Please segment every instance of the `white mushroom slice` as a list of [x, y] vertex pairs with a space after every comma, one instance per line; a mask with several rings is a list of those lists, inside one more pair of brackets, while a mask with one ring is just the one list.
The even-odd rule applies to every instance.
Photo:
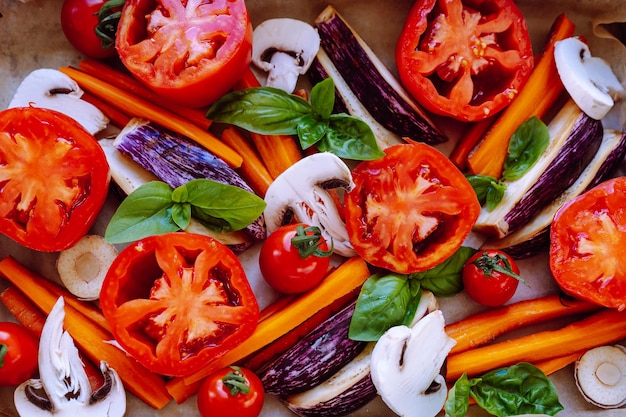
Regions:
[[618, 408], [626, 405], [626, 348], [620, 344], [611, 346], [602, 346], [589, 350], [578, 359], [575, 365], [575, 375], [576, 383], [580, 392], [587, 401], [601, 408]]
[[437, 310], [421, 318], [413, 327], [397, 326], [390, 328], [376, 343], [371, 356], [371, 374], [372, 380], [382, 399], [392, 411], [401, 416], [428, 417], [437, 415], [443, 408], [447, 395], [446, 379], [439, 373], [448, 353], [456, 342], [445, 333], [445, 321], [441, 311]]
[[570, 37], [555, 43], [554, 54], [557, 69], [564, 86], [574, 101], [589, 117], [600, 120], [611, 110], [616, 100], [621, 99], [624, 93], [624, 88], [606, 61], [598, 57], [593, 57], [587, 44], [577, 37]]
[[72, 78], [57, 70], [44, 68], [35, 70], [25, 77], [18, 87], [14, 96], [8, 106], [10, 108], [31, 106], [59, 111], [74, 119], [93, 135], [107, 127], [109, 120], [98, 108], [81, 98], [84, 92]]
[[104, 379], [104, 385], [92, 393], [90, 384], [72, 337], [63, 328], [64, 314], [64, 299], [60, 297], [51, 311], [44, 325], [40, 341], [38, 361], [40, 378], [28, 380], [16, 388], [14, 395], [14, 401], [18, 414], [23, 417], [74, 417], [82, 414], [97, 417], [123, 417], [126, 410], [126, 394], [121, 380], [116, 371], [108, 367], [104, 361], [100, 366]]
[[320, 47], [320, 38], [316, 29], [307, 23], [296, 19], [288, 18], [276, 18], [267, 20], [258, 25], [254, 31], [252, 61], [257, 67], [268, 73], [265, 85], [278, 88], [291, 93], [295, 90], [299, 75], [304, 75], [309, 68]]
[[271, 233], [289, 221], [292, 215], [300, 222], [319, 227], [324, 238], [332, 243], [335, 253], [346, 257], [350, 257], [356, 254], [351, 244], [347, 233], [345, 224], [333, 199], [327, 190], [340, 187], [348, 191], [354, 187], [350, 169], [340, 158], [330, 152], [321, 152], [303, 158], [279, 175], [268, 188], [265, 196], [266, 208], [264, 212], [267, 231]]

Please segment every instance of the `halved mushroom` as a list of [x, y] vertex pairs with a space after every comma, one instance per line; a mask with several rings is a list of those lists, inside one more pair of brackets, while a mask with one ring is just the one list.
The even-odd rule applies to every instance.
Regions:
[[93, 135], [107, 127], [109, 120], [98, 108], [81, 98], [84, 93], [73, 79], [60, 71], [53, 69], [42, 68], [33, 71], [22, 80], [8, 106], [9, 108], [31, 106], [59, 111], [74, 119]]
[[591, 349], [582, 355], [575, 364], [575, 378], [578, 389], [587, 401], [601, 408], [618, 408], [626, 405], [626, 348], [620, 344], [611, 346], [602, 346]]
[[307, 23], [296, 19], [288, 18], [277, 18], [264, 21], [254, 29], [252, 62], [259, 68], [268, 73], [265, 85], [279, 88], [291, 93], [295, 90], [299, 75], [304, 75], [309, 68], [320, 47], [320, 38], [316, 29]]
[[350, 170], [346, 164], [334, 154], [327, 152], [321, 152], [303, 158], [279, 175], [268, 188], [265, 197], [266, 207], [264, 214], [268, 233], [272, 233], [281, 226], [290, 222], [293, 217], [300, 222], [319, 227], [324, 238], [333, 245], [334, 252], [343, 256], [350, 257], [356, 254], [350, 242], [346, 227], [333, 198], [329, 193], [328, 189], [341, 188], [349, 192], [354, 186]]

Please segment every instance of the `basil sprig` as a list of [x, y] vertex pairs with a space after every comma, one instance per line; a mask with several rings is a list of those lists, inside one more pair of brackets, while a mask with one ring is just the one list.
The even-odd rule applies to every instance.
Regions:
[[206, 179], [194, 179], [174, 189], [164, 182], [158, 181], [149, 182], [138, 188], [123, 200], [112, 217], [105, 232], [105, 239], [112, 243], [122, 243], [134, 241], [152, 235], [178, 231], [187, 227], [193, 217], [208, 227], [218, 231], [233, 231], [243, 229], [257, 219], [262, 213], [266, 205], [263, 199], [241, 188]]
[[368, 124], [362, 120], [344, 113], [332, 114], [335, 98], [334, 82], [330, 77], [313, 86], [310, 95], [310, 102], [297, 95], [272, 87], [257, 87], [233, 91], [220, 98], [207, 112], [206, 117], [216, 122], [232, 124], [258, 134], [276, 134], [297, 135], [303, 151], [315, 144], [320, 151], [331, 152], [342, 158], [354, 160], [373, 160], [385, 155], [378, 147], [374, 133]]
[[516, 416], [522, 414], [540, 414], [555, 415], [565, 408], [560, 404], [556, 388], [546, 375], [538, 368], [528, 363], [523, 362], [504, 368], [496, 369], [476, 378], [468, 378], [465, 373], [456, 381], [453, 387], [449, 392], [445, 407], [445, 417], [464, 417], [468, 409], [470, 396], [474, 398], [479, 406], [491, 414], [500, 417]]

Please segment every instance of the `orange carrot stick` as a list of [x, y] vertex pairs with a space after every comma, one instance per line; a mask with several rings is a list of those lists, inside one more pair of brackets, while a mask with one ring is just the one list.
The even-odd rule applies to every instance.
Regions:
[[234, 168], [241, 166], [242, 157], [235, 151], [209, 132], [200, 128], [188, 120], [119, 88], [98, 79], [77, 69], [70, 67], [62, 67], [58, 69], [72, 78], [85, 90], [130, 116], [144, 118], [187, 137], [203, 146]]
[[112, 106], [87, 92], [84, 93], [81, 98], [97, 107], [114, 125], [121, 129], [129, 122], [131, 118], [113, 106]]
[[449, 158], [460, 170], [465, 171], [467, 167], [467, 157], [470, 153], [480, 141], [481, 139], [494, 122], [496, 116], [493, 116], [472, 124], [458, 141], [449, 156]]
[[575, 28], [574, 23], [561, 13], [555, 21], [551, 29], [549, 38], [539, 59], [526, 83], [517, 96], [508, 107], [501, 112], [497, 119], [479, 143], [469, 154], [467, 160], [467, 165], [471, 173], [491, 176], [496, 178], [500, 177], [507, 151], [510, 137], [521, 124], [533, 115], [542, 118], [563, 93], [564, 89], [556, 68], [553, 53], [555, 43], [562, 39], [572, 36]]

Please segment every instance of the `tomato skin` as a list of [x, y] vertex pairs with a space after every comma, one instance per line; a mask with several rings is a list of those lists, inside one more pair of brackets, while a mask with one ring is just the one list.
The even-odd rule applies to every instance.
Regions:
[[258, 322], [259, 307], [241, 264], [235, 254], [226, 246], [208, 236], [183, 232], [174, 232], [144, 238], [127, 247], [119, 253], [105, 277], [100, 294], [100, 305], [105, 317], [111, 325], [114, 336], [121, 346], [148, 369], [159, 374], [173, 376], [186, 376], [205, 364], [219, 357], [249, 337], [255, 329]]
[[63, 250], [71, 246], [87, 233], [95, 221], [107, 197], [110, 180], [109, 167], [103, 150], [94, 137], [72, 118], [54, 110], [31, 107], [19, 107], [0, 111], [0, 158], [4, 163], [0, 165], [0, 182], [5, 182], [0, 195], [0, 232], [23, 246], [42, 252], [54, 252]]
[[464, 121], [477, 121], [496, 114], [510, 103], [528, 79], [534, 65], [531, 41], [523, 15], [513, 0], [451, 0], [444, 2], [433, 0], [417, 0], [410, 11], [396, 46], [396, 61], [401, 82], [418, 102], [425, 108], [434, 113]]
[[98, 19], [97, 14], [101, 7], [108, 0], [64, 0], [61, 10], [61, 23], [62, 29], [67, 39], [77, 50], [88, 57], [96, 59], [102, 59], [114, 57], [117, 53], [114, 47], [103, 49], [101, 39], [95, 34], [95, 29], [98, 24]]
[[470, 232], [480, 212], [480, 205], [473, 189], [465, 177], [443, 153], [428, 145], [416, 142], [391, 146], [384, 150], [385, 156], [376, 160], [360, 162], [352, 171], [355, 188], [345, 195], [345, 213], [347, 230], [354, 249], [370, 264], [402, 274], [418, 272], [432, 268], [452, 255], [460, 246]]
[[3, 358], [4, 364], [0, 369], [0, 386], [16, 386], [36, 375], [38, 368], [38, 349], [39, 341], [26, 327], [20, 324], [12, 322], [0, 322], [0, 344], [4, 344], [7, 348], [6, 353]]
[[239, 368], [243, 374], [250, 388], [250, 392], [246, 394], [240, 393], [233, 396], [223, 382], [223, 378], [234, 369], [231, 368], [225, 368], [206, 378], [202, 383], [197, 396], [198, 408], [202, 417], [229, 417], [233, 416], [242, 417], [258, 417], [263, 407], [265, 395], [264, 389], [262, 383], [256, 374], [245, 368]]
[[[259, 264], [263, 277], [270, 286], [282, 293], [295, 294], [306, 292], [316, 286], [324, 277], [328, 271], [330, 261], [329, 257], [323, 257], [312, 255], [304, 259], [299, 256], [298, 249], [292, 245], [291, 240], [296, 234], [296, 228], [300, 225], [305, 227], [309, 226], [300, 223], [283, 226], [269, 235], [262, 245], [259, 257]], [[320, 246], [320, 250], [327, 251], [329, 246], [324, 241]]]
[[[505, 257], [509, 262], [512, 272], [519, 276], [520, 270], [516, 263], [509, 255], [502, 251], [498, 250], [480, 250], [466, 261], [462, 271], [462, 278], [465, 291], [473, 300], [482, 305], [487, 306], [499, 306], [504, 304], [512, 298], [516, 291], [520, 281], [512, 276], [496, 271], [491, 271], [491, 276], [487, 276], [483, 270], [475, 264], [475, 261], [485, 254], [491, 258], [493, 258], [497, 255]], [[499, 266], [505, 267], [504, 261], [498, 261]]]
[[222, 0], [208, 3], [193, 11], [184, 10], [190, 6], [174, 1], [165, 6], [151, 0], [127, 0], [123, 9], [117, 32], [116, 47], [121, 60], [128, 70], [138, 79], [157, 93], [179, 103], [194, 107], [202, 107], [212, 103], [228, 91], [241, 79], [251, 62], [253, 30], [244, 0]]
[[553, 219], [550, 230], [550, 269], [556, 282], [563, 291], [572, 296], [607, 307], [626, 310], [626, 262], [623, 253], [626, 243], [626, 177], [622, 176], [605, 181], [590, 190], [567, 202], [558, 210]]

